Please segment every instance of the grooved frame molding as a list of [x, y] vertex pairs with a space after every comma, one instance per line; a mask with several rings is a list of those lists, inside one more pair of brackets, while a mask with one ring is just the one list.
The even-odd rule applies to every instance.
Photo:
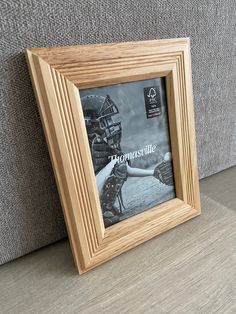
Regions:
[[[79, 272], [83, 273], [108, 260], [167, 230], [200, 214], [200, 208], [199, 187], [196, 156], [192, 86], [190, 49], [189, 38], [178, 39], [158, 40], [150, 41], [61, 47], [28, 49], [26, 53], [36, 96], [54, 170], [66, 222], [71, 245], [76, 266]], [[107, 228], [104, 227], [101, 209], [86, 130], [80, 98], [80, 90], [89, 88], [154, 78], [165, 77], [170, 131], [176, 194], [175, 198]]]

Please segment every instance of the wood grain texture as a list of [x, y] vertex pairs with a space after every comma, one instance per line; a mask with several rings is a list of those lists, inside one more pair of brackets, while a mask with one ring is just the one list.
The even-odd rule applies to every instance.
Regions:
[[[156, 313], [161, 314], [181, 314], [185, 313], [198, 314], [234, 314], [236, 309], [236, 216], [235, 189], [231, 188], [236, 186], [236, 167], [200, 181], [203, 211], [201, 216], [177, 227], [133, 249], [92, 271], [81, 276], [77, 276], [73, 266], [73, 262], [68, 241], [63, 241], [40, 250], [0, 267], [0, 301], [2, 314], [69, 313], [91, 314], [95, 313], [130, 314]], [[219, 186], [229, 187], [223, 189]]]
[[[200, 214], [200, 204], [195, 143], [191, 74], [191, 65], [189, 45], [189, 39], [175, 39], [165, 40], [101, 45], [35, 49], [27, 50], [28, 61], [44, 127], [66, 220], [73, 253], [78, 270], [82, 273], [171, 228], [183, 222]], [[166, 76], [166, 81], [171, 143], [174, 169], [176, 192], [176, 198], [147, 211], [123, 221], [106, 229], [104, 227], [94, 173], [80, 100], [79, 89], [160, 77]]]

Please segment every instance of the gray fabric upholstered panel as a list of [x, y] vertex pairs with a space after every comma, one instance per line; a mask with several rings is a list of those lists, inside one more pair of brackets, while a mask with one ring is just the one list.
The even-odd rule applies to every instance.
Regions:
[[23, 52], [25, 48], [59, 45], [71, 45], [85, 43], [96, 43], [178, 37], [190, 37], [192, 41], [192, 56], [198, 156], [201, 177], [207, 176], [235, 164], [236, 148], [236, 134], [235, 83], [236, 79], [235, 48], [236, 37], [235, 32], [235, 0], [220, 1], [188, 0], [161, 1], [149, 0], [134, 1], [120, 0], [83, 1], [67, 0], [46, 0], [42, 1], [32, 0], [2, 0], [0, 4], [1, 25], [0, 48], [0, 92], [1, 96], [0, 119], [0, 263], [3, 263], [66, 236], [64, 222], [44, 137], [31, 85]]

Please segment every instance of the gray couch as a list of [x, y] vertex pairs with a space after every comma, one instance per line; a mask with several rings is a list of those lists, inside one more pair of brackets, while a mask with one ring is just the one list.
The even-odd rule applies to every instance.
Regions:
[[79, 2], [74, 0], [40, 1], [35, 0], [7, 1], [0, 2], [1, 25], [0, 48], [0, 192], [0, 264], [4, 263], [67, 236], [64, 221], [53, 174], [45, 141], [25, 60], [24, 51], [27, 47], [42, 47], [60, 45], [68, 45], [154, 39], [160, 38], [191, 37], [194, 96], [199, 170], [201, 179], [236, 164], [236, 108], [235, 104], [236, 94], [235, 82], [236, 78], [235, 47], [236, 40], [235, 25], [235, 0], [219, 1], [190, 0], [164, 2], [160, 0], [138, 1], [116, 0], [103, 0], [99, 1], [83, 0]]

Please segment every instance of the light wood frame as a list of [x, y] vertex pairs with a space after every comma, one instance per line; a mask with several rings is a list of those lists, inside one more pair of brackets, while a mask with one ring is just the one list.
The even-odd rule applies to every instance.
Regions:
[[[63, 209], [75, 262], [79, 272], [83, 273], [108, 260], [167, 230], [200, 214], [200, 204], [195, 142], [190, 51], [189, 39], [174, 39], [99, 45], [85, 45], [71, 47], [37, 48], [27, 50], [27, 58], [44, 128]], [[176, 198], [166, 202], [105, 229], [103, 221], [92, 162], [80, 99], [79, 89], [89, 88], [160, 77], [166, 77], [166, 84], [170, 132], [176, 193]]]

